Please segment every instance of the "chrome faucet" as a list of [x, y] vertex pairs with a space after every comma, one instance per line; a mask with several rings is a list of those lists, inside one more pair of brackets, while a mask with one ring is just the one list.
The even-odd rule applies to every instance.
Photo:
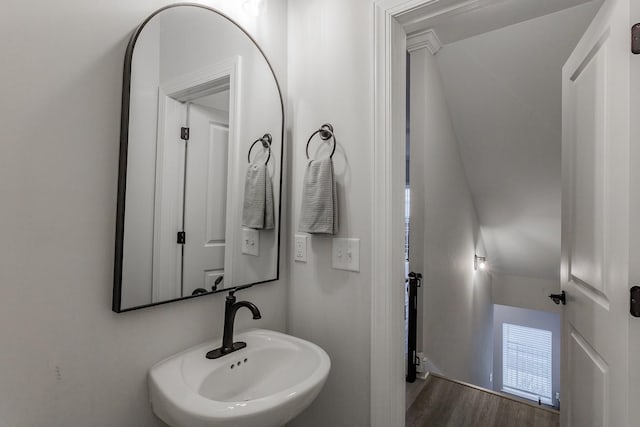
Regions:
[[246, 347], [246, 342], [233, 342], [233, 332], [235, 317], [238, 310], [243, 307], [249, 308], [253, 315], [253, 319], [261, 319], [261, 314], [258, 308], [252, 303], [248, 301], [241, 301], [237, 302], [234, 293], [243, 288], [236, 288], [238, 289], [231, 290], [226, 298], [225, 305], [224, 328], [222, 346], [210, 351], [206, 354], [206, 358], [211, 359], [216, 359], [225, 355]]

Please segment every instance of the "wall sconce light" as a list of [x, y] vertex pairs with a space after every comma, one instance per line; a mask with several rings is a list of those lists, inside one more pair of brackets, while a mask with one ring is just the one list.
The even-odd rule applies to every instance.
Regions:
[[487, 266], [486, 257], [482, 256], [478, 256], [476, 253], [474, 260], [474, 269], [476, 270], [480, 269], [481, 270], [485, 270]]

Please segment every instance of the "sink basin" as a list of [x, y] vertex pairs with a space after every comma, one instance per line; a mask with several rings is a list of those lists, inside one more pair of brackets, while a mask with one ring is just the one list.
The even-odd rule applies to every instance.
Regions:
[[330, 360], [326, 352], [316, 345], [301, 339], [274, 331], [255, 329], [235, 334], [234, 340], [247, 342], [247, 347], [213, 360], [204, 357], [208, 351], [220, 345], [220, 340], [207, 342], [182, 352], [154, 365], [149, 372], [150, 399], [154, 413], [171, 427], [278, 427], [293, 419], [315, 399], [326, 381], [330, 368]]

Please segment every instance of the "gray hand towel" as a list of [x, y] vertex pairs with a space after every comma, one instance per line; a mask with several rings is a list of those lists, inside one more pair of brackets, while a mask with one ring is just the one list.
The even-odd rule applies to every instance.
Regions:
[[274, 229], [274, 202], [272, 180], [268, 173], [266, 165], [260, 161], [260, 163], [252, 163], [248, 168], [245, 181], [243, 209], [242, 226], [257, 229]]
[[266, 190], [265, 201], [264, 224], [264, 229], [274, 229], [275, 225], [274, 208], [274, 203], [273, 188], [272, 179], [267, 169], [266, 173]]
[[246, 227], [260, 229], [264, 227], [265, 210], [266, 202], [266, 166], [261, 163], [252, 163], [248, 168], [245, 180], [242, 225]]
[[299, 226], [299, 231], [311, 233], [332, 234], [336, 234], [338, 230], [338, 217], [337, 188], [333, 168], [332, 158], [327, 158], [320, 160], [313, 160], [309, 162], [304, 179], [302, 199], [301, 216]]

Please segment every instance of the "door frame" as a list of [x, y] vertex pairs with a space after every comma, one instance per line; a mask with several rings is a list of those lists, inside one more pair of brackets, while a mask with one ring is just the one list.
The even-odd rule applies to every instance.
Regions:
[[425, 4], [440, 0], [373, 0], [374, 29], [373, 36], [374, 80], [374, 139], [371, 169], [372, 183], [372, 250], [371, 331], [370, 408], [370, 425], [374, 427], [404, 426], [405, 417], [404, 326], [404, 273], [403, 259], [404, 233], [404, 205], [400, 199], [404, 197], [404, 191], [398, 191], [399, 186], [405, 188], [405, 127], [406, 119], [405, 102], [406, 72], [405, 68], [406, 34], [396, 17]]
[[[404, 190], [405, 186], [406, 68], [407, 37], [403, 26], [396, 18], [425, 6], [434, 8], [413, 22], [455, 14], [467, 9], [477, 7], [478, 0], [470, 0], [446, 7], [437, 8], [441, 0], [373, 0], [373, 48], [374, 70], [373, 153], [371, 166], [372, 186], [372, 250], [371, 333], [370, 402], [370, 425], [374, 427], [405, 426], [404, 309], [404, 261], [402, 256], [404, 243]], [[426, 33], [420, 43], [437, 51], [437, 46], [431, 45]]]

